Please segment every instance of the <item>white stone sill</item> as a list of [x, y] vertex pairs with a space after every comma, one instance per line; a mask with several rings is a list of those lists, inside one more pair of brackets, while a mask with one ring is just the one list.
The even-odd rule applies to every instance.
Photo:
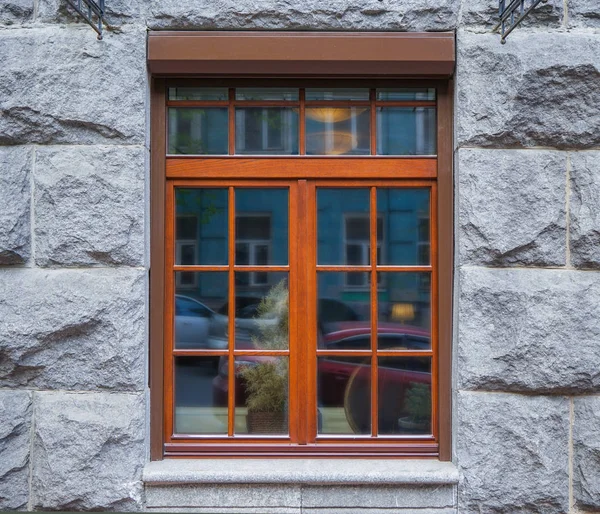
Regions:
[[458, 468], [452, 463], [434, 460], [408, 459], [295, 459], [168, 459], [148, 463], [143, 470], [143, 480], [146, 486], [182, 485], [191, 484], [287, 484], [344, 485], [456, 485], [459, 480]]

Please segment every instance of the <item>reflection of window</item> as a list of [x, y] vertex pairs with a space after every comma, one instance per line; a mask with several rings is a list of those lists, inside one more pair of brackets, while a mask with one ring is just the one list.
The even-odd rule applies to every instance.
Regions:
[[[370, 223], [368, 215], [359, 214], [345, 216], [344, 233], [345, 263], [348, 265], [365, 266], [370, 264]], [[369, 274], [363, 273], [350, 273], [346, 273], [346, 285], [350, 287], [368, 287]], [[381, 263], [383, 232], [383, 219], [378, 216], [377, 223], [377, 264]], [[381, 274], [378, 274], [378, 282], [380, 283]]]
[[[252, 266], [267, 265], [270, 261], [271, 239], [271, 217], [267, 214], [250, 214], [236, 216], [236, 264]], [[249, 273], [240, 273], [236, 275], [236, 284], [242, 286], [260, 286], [268, 284], [268, 277], [266, 272], [251, 272]]]
[[[183, 265], [193, 265], [197, 263], [197, 240], [198, 220], [196, 216], [177, 216], [176, 221], [176, 232], [177, 236], [176, 243], [176, 263]], [[176, 274], [176, 287], [191, 288], [197, 286], [197, 274], [192, 272], [182, 272]]]
[[236, 150], [242, 153], [291, 153], [294, 145], [295, 135], [292, 130], [295, 113], [289, 109], [271, 108], [245, 108], [236, 110], [237, 121], [236, 126]]

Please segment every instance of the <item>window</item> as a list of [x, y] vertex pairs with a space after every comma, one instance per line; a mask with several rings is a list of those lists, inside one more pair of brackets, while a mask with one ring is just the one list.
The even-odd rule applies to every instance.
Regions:
[[162, 157], [165, 198], [161, 218], [165, 226], [164, 247], [154, 250], [163, 256], [162, 389], [160, 415], [160, 453], [167, 456], [194, 455], [378, 455], [437, 456], [448, 437], [447, 373], [446, 350], [441, 348], [440, 326], [450, 313], [440, 314], [441, 297], [450, 298], [450, 291], [440, 294], [440, 277], [449, 272], [443, 268], [439, 234], [439, 185], [440, 155], [440, 111], [447, 115], [448, 95], [446, 82], [352, 81], [271, 81], [161, 80], [160, 97], [166, 125]]

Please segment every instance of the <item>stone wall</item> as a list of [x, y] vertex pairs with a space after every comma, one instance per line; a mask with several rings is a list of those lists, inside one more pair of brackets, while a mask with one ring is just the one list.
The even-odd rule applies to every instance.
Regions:
[[456, 119], [456, 220], [454, 460], [460, 470], [459, 512], [514, 512], [573, 513], [600, 509], [600, 192], [600, 19], [597, 0], [548, 0], [501, 45], [493, 29], [497, 0], [333, 0], [329, 2], [273, 0], [218, 1], [108, 0], [108, 24], [103, 42], [60, 0], [3, 0], [0, 9], [0, 243], [0, 509], [138, 510], [144, 508], [142, 469], [147, 459], [147, 295], [148, 84], [145, 60], [146, 29], [457, 31]]

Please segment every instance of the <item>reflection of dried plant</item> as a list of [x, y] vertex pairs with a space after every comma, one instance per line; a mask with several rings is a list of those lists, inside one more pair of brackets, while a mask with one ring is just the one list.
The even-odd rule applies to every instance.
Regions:
[[[244, 380], [247, 394], [247, 406], [249, 412], [284, 412], [287, 401], [288, 377], [288, 358], [263, 357], [266, 360], [253, 365], [244, 367], [240, 372], [241, 376]], [[289, 295], [286, 285], [286, 281], [282, 280], [278, 284], [271, 288], [258, 307], [256, 320], [260, 334], [252, 338], [255, 347], [269, 350], [287, 349], [288, 345], [289, 323]]]
[[410, 382], [411, 387], [406, 394], [406, 410], [411, 420], [415, 423], [425, 423], [429, 422], [431, 415], [431, 391], [429, 385], [415, 382]]

